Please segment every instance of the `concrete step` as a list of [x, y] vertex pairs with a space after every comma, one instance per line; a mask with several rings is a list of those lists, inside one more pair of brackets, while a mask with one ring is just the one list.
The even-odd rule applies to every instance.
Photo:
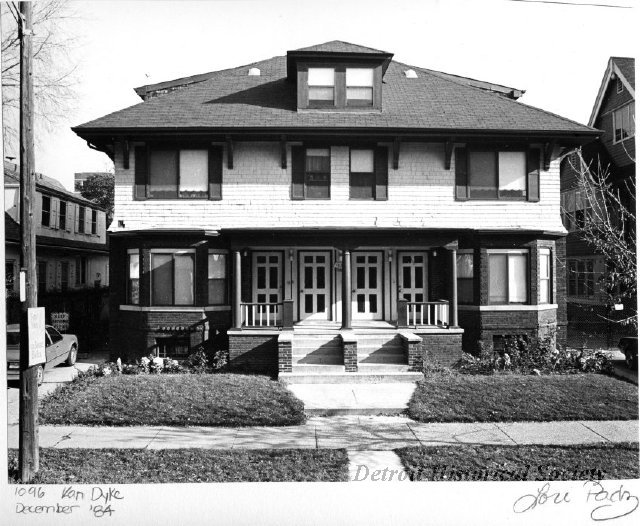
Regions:
[[394, 364], [407, 364], [407, 359], [404, 353], [385, 353], [375, 352], [377, 353], [365, 354], [358, 353], [358, 363], [385, 364], [389, 363]]
[[416, 382], [423, 378], [422, 373], [412, 372], [381, 372], [377, 373], [369, 372], [345, 373], [308, 373], [299, 372], [295, 370], [290, 373], [280, 373], [279, 378], [286, 384], [328, 384], [371, 383], [395, 383]]
[[321, 375], [328, 374], [339, 374], [344, 373], [344, 365], [332, 364], [296, 364], [292, 366], [292, 374], [294, 373], [303, 375], [312, 374], [317, 374]]
[[344, 365], [344, 360], [342, 354], [338, 355], [320, 355], [311, 354], [307, 355], [292, 355], [292, 365]]
[[388, 373], [405, 372], [409, 372], [409, 367], [406, 361], [403, 363], [376, 363], [358, 362], [358, 372], [367, 373]]

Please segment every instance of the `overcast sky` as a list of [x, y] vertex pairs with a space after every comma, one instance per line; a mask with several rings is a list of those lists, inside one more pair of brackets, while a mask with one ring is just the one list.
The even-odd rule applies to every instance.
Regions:
[[[465, 1], [461, 0], [362, 0], [321, 1], [283, 0], [175, 1], [135, 1], [78, 2], [78, 18], [71, 22], [81, 44], [72, 52], [79, 66], [78, 105], [50, 136], [41, 138], [36, 160], [37, 170], [60, 180], [67, 188], [72, 188], [74, 171], [103, 171], [110, 163], [106, 155], [92, 151], [69, 128], [141, 101], [131, 88], [141, 85], [236, 66], [283, 54], [288, 50], [339, 39], [395, 53], [394, 59], [409, 64], [499, 83], [527, 91], [521, 101], [586, 124], [588, 120], [609, 56], [635, 56], [637, 33], [636, 9], [626, 9], [502, 0]], [[633, 0], [590, 0], [596, 3], [631, 7]]]

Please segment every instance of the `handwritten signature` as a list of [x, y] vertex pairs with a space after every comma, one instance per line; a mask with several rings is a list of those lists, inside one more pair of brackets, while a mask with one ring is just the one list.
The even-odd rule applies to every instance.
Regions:
[[[621, 518], [634, 512], [640, 504], [638, 497], [625, 489], [623, 484], [613, 491], [608, 490], [601, 481], [587, 481], [583, 485], [586, 489], [586, 496], [585, 501], [587, 505], [597, 504], [591, 511], [590, 518], [594, 521], [606, 521]], [[522, 495], [513, 503], [513, 512], [518, 513], [524, 513], [546, 505], [560, 505], [572, 502], [572, 494], [567, 491], [552, 491], [550, 483], [546, 483], [534, 493]], [[577, 498], [576, 503], [581, 499]]]

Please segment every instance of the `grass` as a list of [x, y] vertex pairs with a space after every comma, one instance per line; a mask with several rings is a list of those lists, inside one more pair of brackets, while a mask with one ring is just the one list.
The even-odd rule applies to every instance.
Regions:
[[198, 374], [164, 375], [125, 375], [82, 378], [63, 386], [42, 401], [39, 414], [41, 424], [113, 426], [156, 425], [179, 426], [276, 426], [297, 425], [304, 422], [303, 403], [280, 383], [261, 376], [226, 374]]
[[[40, 469], [33, 483], [40, 484], [95, 484], [240, 482], [348, 481], [348, 457], [345, 449], [323, 449], [235, 450], [179, 449], [150, 450], [138, 449], [44, 449], [40, 449]], [[9, 450], [9, 480], [14, 483], [17, 479], [17, 450]]]
[[627, 420], [638, 419], [638, 388], [634, 385], [605, 375], [591, 374], [533, 376], [514, 375], [463, 375], [459, 374], [441, 375], [433, 374], [420, 381], [408, 405], [408, 414], [412, 419], [422, 422], [474, 422], [584, 420]]
[[520, 481], [525, 480], [575, 480], [636, 479], [640, 477], [638, 443], [558, 446], [537, 445], [517, 446], [463, 445], [436, 447], [408, 447], [395, 450], [413, 481], [506, 480]]

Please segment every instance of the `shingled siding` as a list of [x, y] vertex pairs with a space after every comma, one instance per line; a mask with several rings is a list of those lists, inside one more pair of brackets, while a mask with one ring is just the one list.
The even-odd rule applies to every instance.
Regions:
[[124, 170], [121, 149], [116, 150], [115, 226], [122, 220], [126, 230], [158, 227], [211, 229], [254, 227], [266, 228], [301, 227], [388, 227], [422, 228], [525, 229], [562, 231], [559, 210], [559, 163], [554, 159], [549, 171], [540, 171], [540, 202], [470, 201], [455, 201], [454, 196], [455, 167], [453, 162], [450, 170], [444, 170], [444, 148], [442, 144], [403, 143], [400, 150], [399, 169], [393, 170], [390, 154], [388, 201], [365, 201], [349, 200], [349, 147], [331, 147], [331, 199], [292, 201], [290, 197], [291, 175], [291, 147], [287, 147], [287, 169], [281, 169], [279, 144], [275, 143], [255, 143], [237, 142], [234, 146], [234, 168], [229, 170], [225, 159], [223, 173], [222, 200], [133, 200], [134, 154], [130, 155], [130, 169]]

